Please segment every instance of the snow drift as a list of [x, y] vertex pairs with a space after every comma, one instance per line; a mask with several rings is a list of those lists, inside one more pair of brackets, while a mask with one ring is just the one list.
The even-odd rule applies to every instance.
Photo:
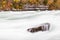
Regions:
[[[7, 13], [5, 14], [2, 12], [2, 14], [0, 15], [0, 40], [60, 40], [59, 36], [60, 34], [59, 33], [60, 33], [60, 16], [59, 16], [59, 11], [58, 12], [55, 12], [53, 11], [53, 12], [50, 12], [50, 11], [47, 12], [47, 11], [46, 12], [32, 12], [33, 14], [30, 14], [31, 12], [23, 12], [21, 13], [22, 14], [22, 13], [29, 13], [29, 16], [27, 16], [25, 15], [25, 16], [21, 16], [16, 14], [17, 14], [20, 14], [17, 12], [17, 14], [15, 13], [17, 16], [13, 15], [14, 13], [13, 14], [11, 13], [11, 14], [8, 13], [8, 14]], [[28, 28], [39, 26], [41, 23], [45, 23], [47, 22], [50, 23], [52, 25], [50, 26], [50, 30], [48, 31], [41, 32], [41, 31], [35, 33], [31, 33], [27, 31]], [[16, 19], [19, 19], [19, 20], [16, 20]], [[44, 13], [46, 13], [45, 15]], [[50, 15], [49, 13], [51, 13]], [[14, 21], [13, 19], [15, 19]], [[34, 13], [36, 13], [34, 14]], [[40, 13], [42, 13], [40, 14]], [[58, 35], [56, 36], [56, 35]], [[58, 37], [58, 38], [57, 38]], [[54, 38], [54, 39], [53, 39]]]

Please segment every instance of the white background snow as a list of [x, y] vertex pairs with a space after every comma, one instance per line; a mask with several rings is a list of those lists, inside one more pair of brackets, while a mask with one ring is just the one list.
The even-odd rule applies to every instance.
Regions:
[[[9, 11], [11, 12], [0, 12], [0, 40], [60, 40], [60, 11], [25, 11], [19, 12], [15, 12]], [[28, 32], [27, 29], [33, 27], [37, 27], [41, 24], [43, 23], [50, 23], [51, 25], [50, 30], [48, 31], [42, 32], [40, 31], [41, 32], [32, 33]]]

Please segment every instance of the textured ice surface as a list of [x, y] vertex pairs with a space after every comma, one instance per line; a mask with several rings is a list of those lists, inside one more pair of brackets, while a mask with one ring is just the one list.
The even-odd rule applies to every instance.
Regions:
[[31, 18], [39, 15], [41, 16], [42, 15], [60, 15], [60, 11], [57, 10], [57, 11], [52, 10], [54, 11], [41, 11], [37, 10], [39, 11], [21, 11], [20, 12], [18, 11], [19, 12], [15, 11], [17, 12], [13, 11], [15, 12], [11, 11], [2, 12], [4, 11], [0, 12], [0, 19], [6, 19], [10, 20], [21, 19]]
[[[59, 16], [59, 13], [60, 11], [57, 12], [54, 12], [54, 11], [53, 12], [50, 12], [50, 11], [49, 12], [46, 11], [46, 12], [44, 12], [43, 13], [41, 12], [41, 15], [39, 11], [38, 12], [32, 12], [33, 14], [30, 14], [30, 12], [23, 12], [23, 14], [26, 13], [28, 14], [29, 13], [30, 14], [29, 17], [26, 16], [26, 17], [24, 16], [21, 17], [20, 15], [19, 16], [17, 14], [19, 14], [19, 13], [15, 13], [18, 16], [14, 16], [14, 13], [12, 14], [12, 11], [11, 14], [9, 14], [10, 12], [8, 12], [8, 14], [7, 13], [5, 14], [3, 13], [0, 15], [1, 19], [0, 19], [0, 40], [50, 40], [50, 39], [53, 40], [52, 38], [55, 38], [55, 35], [60, 35], [59, 33], [60, 33], [60, 16]], [[49, 31], [45, 31], [45, 32], [30, 33], [30, 32], [27, 32], [27, 29], [33, 27], [39, 26], [41, 23], [46, 23], [47, 22], [51, 24], [50, 30]], [[10, 20], [5, 20], [5, 19], [10, 19]], [[44, 13], [47, 13], [47, 14], [44, 14]], [[15, 20], [12, 20], [12, 19], [15, 19]], [[50, 13], [52, 13], [52, 15]], [[21, 20], [20, 18], [22, 18]], [[34, 13], [36, 13], [34, 14]], [[47, 15], [47, 14], [49, 14]], [[35, 15], [33, 16], [33, 15]], [[58, 37], [59, 38], [59, 36]], [[22, 13], [21, 14], [22, 14]], [[55, 14], [54, 13], [55, 13]], [[9, 14], [9, 15], [8, 15]], [[31, 16], [32, 15], [32, 16]], [[25, 18], [24, 17], [25, 17]], [[27, 17], [27, 18], [26, 17]], [[18, 18], [18, 19], [17, 18]], [[16, 20], [17, 19], [17, 20]], [[55, 39], [54, 40], [55, 40]]]

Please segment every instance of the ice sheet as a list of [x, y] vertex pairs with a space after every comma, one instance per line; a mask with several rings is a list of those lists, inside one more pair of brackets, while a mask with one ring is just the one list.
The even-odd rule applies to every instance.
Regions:
[[[51, 36], [52, 37], [56, 38], [55, 37], [55, 35], [60, 35], [59, 32], [60, 34], [60, 16], [58, 16], [59, 12], [58, 11], [58, 15], [55, 11], [55, 14], [51, 15], [52, 14], [47, 14], [49, 15], [42, 13], [45, 15], [39, 15], [41, 14], [37, 15], [33, 16], [35, 17], [32, 16], [31, 18], [29, 17], [23, 19], [13, 20], [5, 20], [1, 19], [3, 20], [0, 19], [0, 40], [50, 40], [51, 39], [52, 40]], [[27, 32], [27, 29], [32, 27], [36, 27], [40, 25], [42, 23], [46, 23], [47, 22], [51, 24], [50, 30], [49, 31], [41, 32], [42, 31], [35, 33], [33, 33]], [[49, 11], [48, 13], [50, 13]], [[54, 12], [53, 11], [53, 13], [54, 13]], [[37, 13], [36, 12], [36, 14], [37, 14]], [[9, 15], [8, 14], [8, 16], [9, 16]], [[0, 17], [1, 17], [1, 16], [0, 15]], [[12, 18], [12, 17], [11, 16], [11, 18]], [[13, 16], [13, 18], [14, 18], [14, 17]], [[19, 18], [20, 18], [20, 17], [19, 16]]]

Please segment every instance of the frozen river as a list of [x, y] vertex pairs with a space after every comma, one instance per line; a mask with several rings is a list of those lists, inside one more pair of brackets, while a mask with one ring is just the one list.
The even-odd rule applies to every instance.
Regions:
[[[33, 12], [1, 12], [0, 19], [0, 40], [60, 40], [60, 18], [59, 14], [60, 16], [59, 12], [60, 13], [58, 10], [57, 12], [55, 11], [50, 12], [49, 10], [49, 12], [45, 11], [47, 12], [41, 11], [43, 12], [35, 11], [37, 12], [33, 11], [35, 12], [31, 11]], [[51, 24], [50, 30], [48, 31], [42, 32], [40, 31], [41, 32], [31, 33], [26, 30], [29, 28], [38, 26], [42, 23], [46, 23], [47, 22]]]

